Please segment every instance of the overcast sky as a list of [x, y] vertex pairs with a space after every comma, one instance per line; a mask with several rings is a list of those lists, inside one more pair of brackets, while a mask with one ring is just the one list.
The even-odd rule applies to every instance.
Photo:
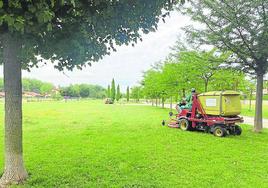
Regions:
[[[63, 73], [55, 70], [51, 64], [49, 64], [37, 69], [35, 68], [30, 71], [32, 72], [23, 71], [23, 77], [34, 78], [54, 83], [54, 84], [63, 86], [78, 83], [98, 84], [106, 87], [114, 77], [117, 84], [118, 82], [124, 90], [129, 85], [130, 87], [138, 83], [142, 77], [142, 71], [148, 70], [153, 63], [164, 59], [170, 53], [170, 47], [174, 45], [178, 35], [181, 33], [180, 28], [188, 24], [190, 19], [180, 15], [176, 12], [172, 12], [169, 18], [166, 19], [166, 23], [160, 22], [157, 31], [143, 36], [143, 42], [139, 42], [135, 47], [129, 46], [122, 46], [117, 48], [117, 52], [112, 53], [110, 56], [106, 56], [103, 60], [95, 63], [90, 67], [85, 68], [82, 70], [75, 70], [72, 72], [65, 72]], [[2, 66], [0, 76], [3, 76]]]

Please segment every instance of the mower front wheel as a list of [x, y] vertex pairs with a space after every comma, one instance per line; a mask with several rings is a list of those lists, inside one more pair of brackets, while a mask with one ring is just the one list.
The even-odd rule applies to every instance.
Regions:
[[227, 131], [224, 127], [220, 126], [217, 126], [215, 127], [213, 132], [214, 136], [221, 137], [225, 137], [227, 135]]
[[191, 126], [189, 121], [186, 119], [180, 119], [179, 121], [179, 125], [180, 129], [184, 131], [188, 131], [191, 130]]

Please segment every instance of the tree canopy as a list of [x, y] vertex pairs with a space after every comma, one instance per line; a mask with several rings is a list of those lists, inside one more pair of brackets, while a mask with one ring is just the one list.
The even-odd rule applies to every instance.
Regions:
[[130, 94], [131, 98], [135, 99], [138, 103], [140, 99], [143, 98], [143, 92], [141, 87], [139, 86], [133, 86], [131, 89], [131, 93]]
[[143, 91], [146, 98], [154, 99], [161, 98], [163, 103], [166, 98], [173, 97], [177, 99], [179, 94], [180, 97], [184, 97], [186, 92], [190, 91], [192, 87], [196, 89], [198, 93], [205, 92], [209, 90], [233, 90], [245, 92], [246, 77], [244, 73], [233, 68], [221, 66], [223, 64], [228, 60], [229, 53], [223, 53], [214, 49], [210, 51], [188, 50], [177, 52], [177, 56], [172, 59], [167, 59], [160, 64], [159, 63], [144, 73], [144, 76], [142, 81]]
[[[57, 69], [62, 70], [65, 68], [70, 70], [74, 68], [82, 68], [83, 65], [89, 64], [100, 59], [105, 55], [115, 51], [115, 46], [125, 44], [134, 44], [141, 39], [141, 34], [156, 30], [158, 21], [165, 17], [167, 14], [166, 10], [171, 9], [175, 1], [171, 0], [141, 1], [118, 0], [107, 1], [103, 0], [97, 1], [89, 0], [83, 1], [75, 0], [23, 1], [15, 0], [13, 1], [1, 1], [0, 6], [0, 32], [3, 39], [10, 35], [17, 40], [20, 46], [19, 57], [24, 66], [23, 67], [28, 69], [34, 66], [38, 66], [38, 62], [42, 61], [40, 57], [51, 60]], [[1, 46], [3, 50], [3, 40]]]

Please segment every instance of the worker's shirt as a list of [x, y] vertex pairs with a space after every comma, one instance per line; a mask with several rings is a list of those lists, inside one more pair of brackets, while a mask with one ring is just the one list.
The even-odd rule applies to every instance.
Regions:
[[186, 100], [188, 104], [192, 104], [192, 94], [189, 94], [186, 98]]

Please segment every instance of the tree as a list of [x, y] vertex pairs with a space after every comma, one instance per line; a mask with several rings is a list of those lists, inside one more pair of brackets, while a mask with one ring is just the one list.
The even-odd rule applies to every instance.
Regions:
[[127, 102], [129, 102], [130, 96], [129, 89], [129, 85], [127, 88], [126, 94]]
[[110, 85], [108, 85], [107, 92], [107, 97], [110, 98], [111, 96], [111, 90]]
[[209, 86], [209, 89], [212, 90], [233, 90], [237, 91], [239, 91], [237, 90], [244, 91], [244, 85], [246, 81], [246, 75], [241, 71], [235, 69], [230, 68], [226, 69], [223, 69], [216, 71], [212, 78], [211, 83]]
[[13, 1], [0, 1], [0, 49], [1, 59], [4, 66], [4, 84], [6, 100], [5, 103], [5, 169], [0, 181], [1, 185], [21, 182], [27, 178], [27, 173], [24, 167], [22, 153], [22, 98], [21, 69], [30, 69], [38, 65], [44, 59], [50, 60], [58, 70], [62, 70], [66, 69], [71, 70], [75, 68], [81, 69], [86, 65], [90, 65], [115, 50], [115, 45], [132, 44], [136, 43], [141, 37], [141, 32], [146, 33], [157, 30], [157, 22], [167, 15], [167, 10], [171, 9], [175, 1], [171, 0], [153, 1], [131, 1], [127, 0], [113, 1], [106, 1], [102, 0], [98, 1], [89, 0], [81, 1], [75, 0], [21, 1], [15, 0]]
[[[159, 87], [159, 79], [158, 79], [160, 74], [158, 71], [151, 69], [144, 73], [143, 78], [142, 84], [144, 88], [144, 93], [146, 97], [152, 99], [152, 104], [154, 99], [158, 100], [156, 99], [160, 96]], [[131, 97], [134, 98], [134, 97], [137, 98], [138, 96], [138, 89], [137, 87], [133, 87], [131, 90]]]
[[253, 92], [255, 92], [256, 86], [256, 80], [252, 79], [248, 80], [245, 80], [242, 85], [241, 89], [246, 96], [247, 94], [247, 96], [249, 100], [249, 111], [253, 110], [252, 109], [252, 102]]
[[81, 84], [77, 87], [79, 87], [79, 96], [83, 98], [85, 98], [89, 97], [91, 91], [90, 90], [90, 86], [86, 84]]
[[111, 97], [112, 101], [114, 101], [116, 97], [116, 93], [115, 82], [113, 78], [111, 85]]
[[263, 129], [262, 116], [263, 82], [263, 77], [267, 71], [268, 63], [268, 21], [267, 17], [268, 13], [268, 1], [262, 0], [239, 0], [235, 1], [231, 0], [224, 0], [226, 1], [218, 0], [213, 1], [207, 0], [200, 0], [196, 1], [190, 0], [191, 7], [186, 8], [185, 12], [192, 17], [193, 20], [203, 23], [206, 27], [200, 29], [196, 29], [192, 27], [188, 27], [187, 31], [189, 35], [189, 39], [197, 41], [196, 39], [203, 44], [208, 44], [213, 45], [223, 50], [231, 51], [234, 53], [233, 57], [234, 57], [230, 64], [239, 65], [244, 72], [255, 75], [257, 79], [256, 94], [256, 105], [254, 127], [254, 132], [259, 132]]
[[131, 98], [135, 99], [137, 103], [138, 101], [139, 103], [140, 98], [144, 97], [143, 96], [142, 92], [142, 88], [139, 86], [135, 86], [131, 88]]
[[[179, 62], [181, 63], [185, 63], [187, 64], [188, 72], [187, 70], [188, 75], [195, 78], [192, 79], [200, 78], [202, 81], [204, 85], [204, 89], [201, 90], [207, 92], [209, 83], [213, 77], [214, 74], [218, 72], [220, 68], [219, 66], [225, 62], [230, 54], [231, 53], [221, 53], [219, 52], [215, 49], [208, 51], [197, 51], [197, 50], [181, 52], [179, 56]], [[190, 72], [191, 75], [189, 75]]]
[[120, 88], [119, 84], [118, 83], [117, 88], [116, 95], [116, 99], [118, 102], [121, 97]]
[[47, 94], [51, 93], [52, 89], [53, 91], [54, 85], [50, 83], [42, 83], [41, 87], [40, 88], [40, 94]]

